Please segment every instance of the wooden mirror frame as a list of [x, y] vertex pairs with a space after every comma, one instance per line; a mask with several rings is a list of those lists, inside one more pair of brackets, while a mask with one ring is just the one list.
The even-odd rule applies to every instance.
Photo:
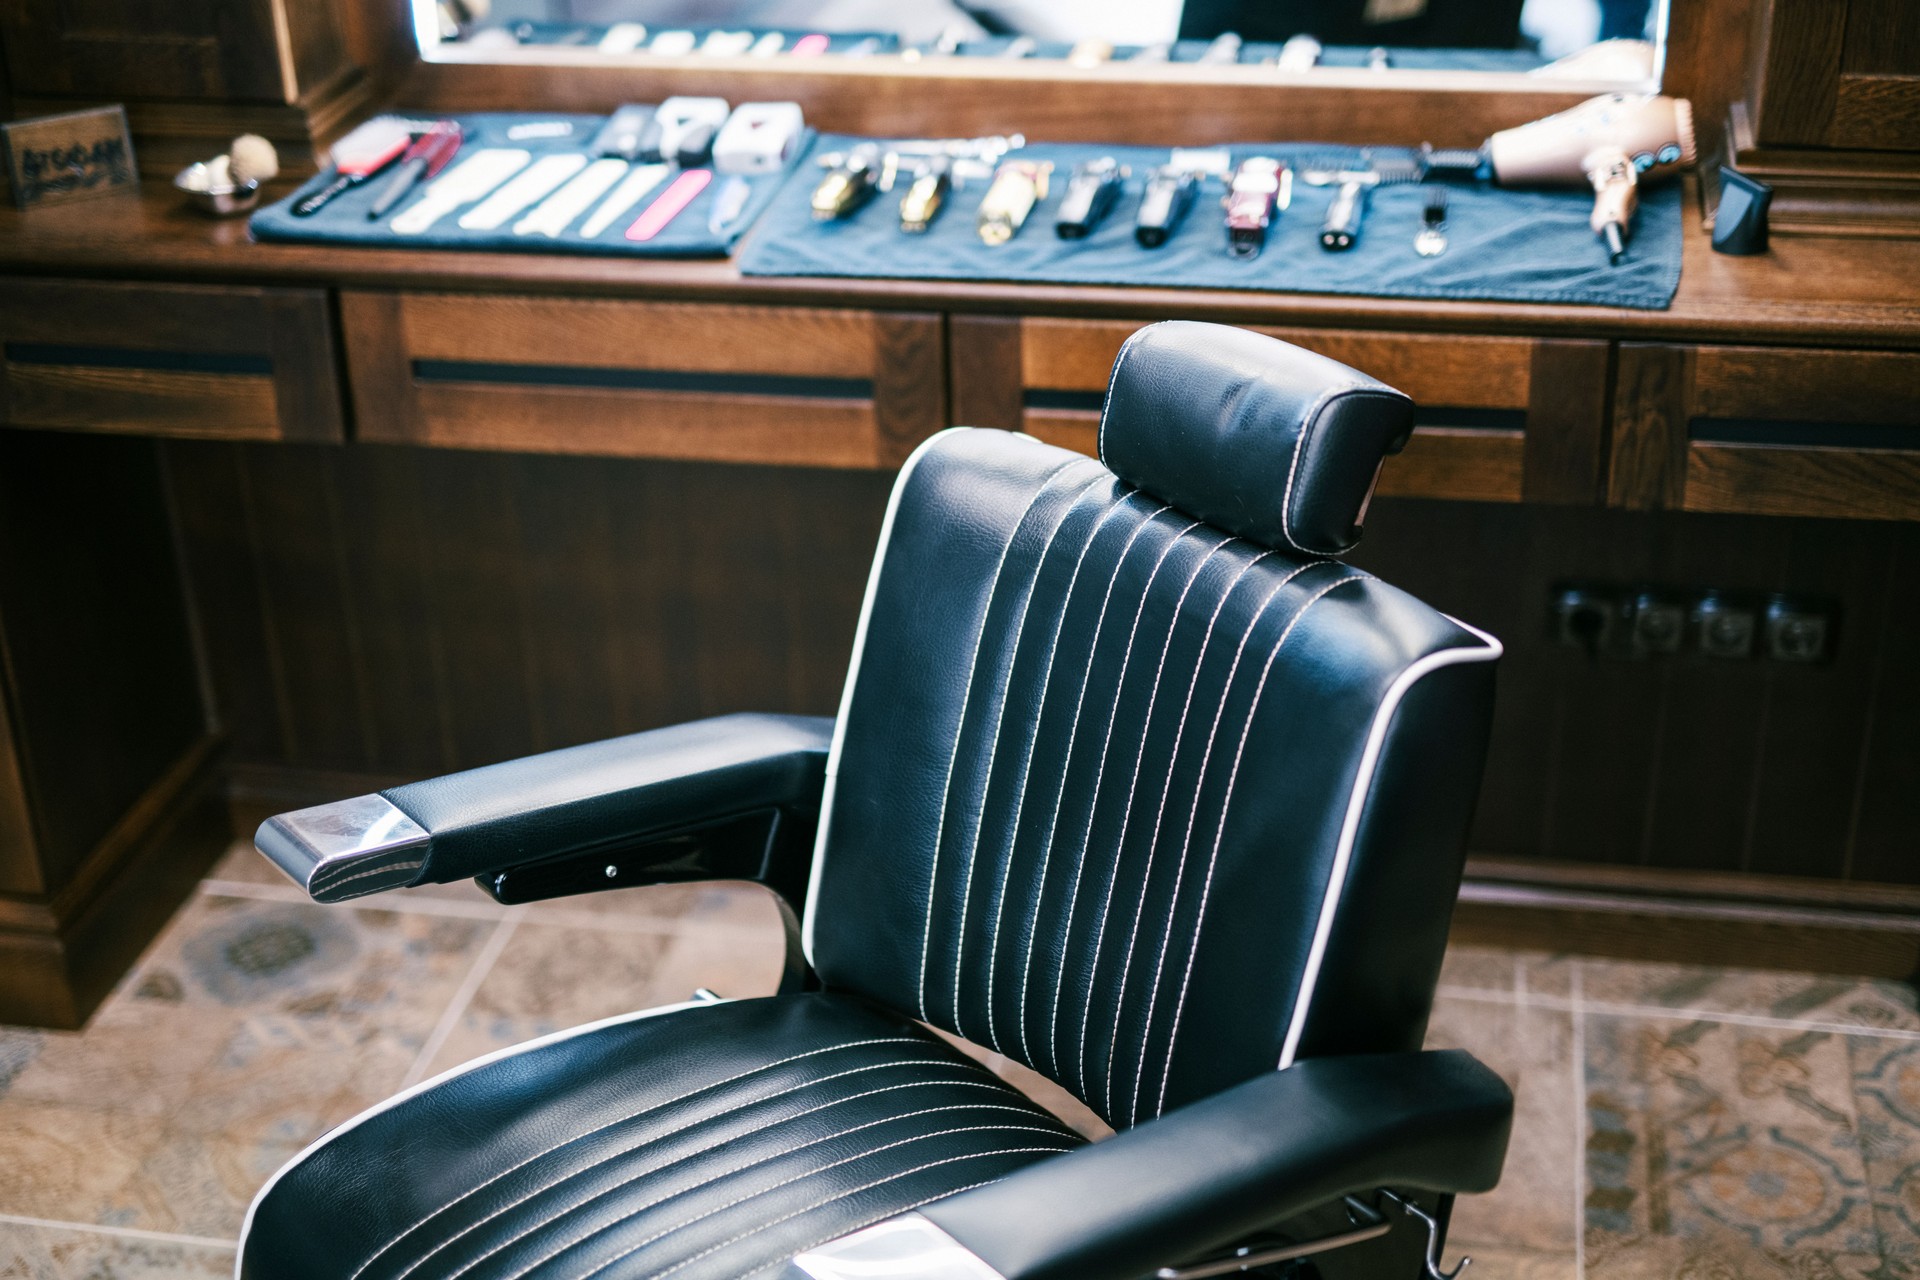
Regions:
[[[529, 51], [516, 63], [487, 63], [481, 53], [423, 59], [414, 38], [410, 0], [344, 0], [361, 10], [362, 27], [380, 27], [384, 52], [400, 65], [391, 99], [406, 109], [441, 112], [538, 109], [603, 113], [622, 103], [695, 92], [737, 100], [799, 101], [812, 124], [833, 132], [947, 136], [1018, 132], [1037, 139], [1165, 146], [1281, 137], [1354, 143], [1476, 145], [1491, 133], [1620, 87], [1617, 81], [1544, 82], [1522, 76], [1404, 70], [1387, 76], [1360, 70], [1327, 69], [1284, 78], [1271, 67], [1191, 69], [1174, 63], [1147, 70], [1120, 64], [1076, 70], [1069, 79], [1049, 64], [960, 59], [920, 62], [909, 69], [887, 59], [813, 60], [803, 68], [746, 58], [711, 58], [673, 63], [647, 57], [584, 57], [577, 51]], [[1717, 122], [1744, 84], [1752, 0], [1671, 0], [1663, 83], [1665, 91], [1695, 98], [1700, 121]]]

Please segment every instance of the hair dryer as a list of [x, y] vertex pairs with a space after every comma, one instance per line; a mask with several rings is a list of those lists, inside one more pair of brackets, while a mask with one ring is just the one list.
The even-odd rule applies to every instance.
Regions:
[[1591, 227], [1605, 242], [1614, 263], [1623, 256], [1637, 202], [1638, 184], [1682, 170], [1697, 159], [1690, 102], [1658, 94], [1613, 93], [1596, 97], [1560, 113], [1494, 134], [1477, 152], [1426, 151], [1429, 174], [1488, 175], [1500, 185], [1548, 185], [1591, 184], [1596, 195]]

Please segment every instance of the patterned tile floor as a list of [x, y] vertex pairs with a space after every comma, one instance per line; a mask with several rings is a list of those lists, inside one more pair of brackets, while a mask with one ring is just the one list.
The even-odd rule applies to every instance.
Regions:
[[[245, 847], [222, 862], [81, 1034], [0, 1028], [0, 1277], [123, 1280], [230, 1275], [233, 1241], [254, 1188], [314, 1135], [405, 1085], [499, 1046], [631, 1008], [678, 1000], [702, 985], [731, 996], [770, 991], [779, 970], [779, 933], [771, 902], [749, 887], [656, 888], [506, 909], [465, 886], [413, 890], [352, 907], [316, 908]], [[1516, 1137], [1502, 1188], [1459, 1206], [1451, 1253], [1472, 1252], [1476, 1280], [1773, 1280], [1920, 1280], [1920, 1019], [1911, 990], [1896, 984], [1460, 949], [1450, 956], [1429, 1040], [1471, 1048], [1517, 1088]]]

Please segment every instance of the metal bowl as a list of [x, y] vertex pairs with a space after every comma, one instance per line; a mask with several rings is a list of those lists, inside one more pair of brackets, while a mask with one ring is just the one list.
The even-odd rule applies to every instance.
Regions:
[[175, 186], [185, 194], [193, 206], [213, 217], [232, 217], [247, 213], [258, 203], [261, 187], [257, 181], [239, 182], [215, 182], [215, 170], [207, 162], [198, 162], [181, 171], [174, 180]]

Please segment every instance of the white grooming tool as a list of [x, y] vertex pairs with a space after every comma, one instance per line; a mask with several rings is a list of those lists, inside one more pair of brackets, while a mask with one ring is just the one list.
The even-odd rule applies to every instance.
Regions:
[[627, 172], [628, 166], [622, 159], [598, 159], [516, 223], [513, 229], [515, 236], [538, 234], [556, 238], [581, 214]]
[[797, 145], [804, 128], [802, 108], [794, 102], [744, 103], [733, 111], [719, 131], [712, 146], [713, 168], [723, 174], [763, 174], [780, 172]]
[[493, 230], [503, 225], [516, 214], [545, 197], [588, 165], [587, 157], [579, 153], [569, 152], [544, 156], [460, 217], [458, 226], [471, 230]]
[[747, 54], [754, 41], [754, 37], [751, 31], [735, 31], [715, 30], [710, 32], [700, 46], [700, 53], [713, 56], [739, 56]]
[[520, 149], [489, 148], [477, 151], [428, 185], [419, 200], [396, 216], [388, 226], [396, 235], [417, 235], [426, 232], [441, 218], [470, 202], [480, 199], [525, 166], [531, 153]]
[[785, 44], [785, 36], [779, 31], [769, 31], [760, 36], [751, 47], [750, 54], [757, 57], [768, 57], [780, 53]]
[[641, 23], [628, 21], [614, 23], [598, 42], [598, 48], [601, 53], [622, 54], [634, 52], [647, 38], [647, 28]]
[[655, 34], [648, 47], [652, 54], [664, 56], [682, 56], [692, 53], [696, 47], [697, 39], [693, 32], [685, 30], [666, 30]]
[[667, 177], [673, 166], [662, 163], [636, 166], [580, 228], [580, 235], [589, 238], [596, 237], [655, 188]]

